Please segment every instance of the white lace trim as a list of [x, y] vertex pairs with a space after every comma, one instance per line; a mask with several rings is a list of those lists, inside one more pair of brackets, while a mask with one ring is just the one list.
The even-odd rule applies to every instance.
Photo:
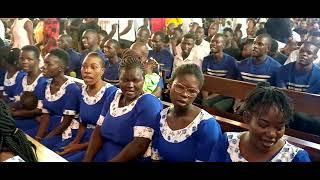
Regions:
[[94, 96], [89, 96], [86, 89], [87, 89], [87, 85], [86, 84], [82, 85], [82, 93], [84, 102], [88, 105], [93, 105], [100, 101], [100, 100], [103, 96], [107, 88], [111, 87], [112, 85], [108, 83], [100, 89]]
[[3, 91], [4, 90], [4, 86], [0, 86], [0, 91]]
[[38, 76], [34, 81], [34, 82], [29, 85], [27, 83], [27, 75], [23, 77], [22, 82], [23, 91], [27, 91], [29, 92], [34, 91], [34, 90], [38, 83], [39, 78], [43, 76], [42, 73], [38, 75]]
[[37, 108], [39, 109], [43, 109], [43, 101], [42, 100], [38, 100], [38, 103]]
[[152, 137], [154, 133], [154, 129], [150, 128], [151, 127], [141, 126], [134, 126], [134, 137], [141, 137], [146, 138], [152, 140]]
[[97, 123], [96, 124], [100, 126], [102, 126], [103, 123], [105, 118], [104, 116], [100, 115], [98, 121], [97, 119]]
[[64, 110], [63, 114], [66, 115], [76, 115], [76, 111], [74, 110]]
[[96, 126], [91, 124], [87, 124], [87, 128], [90, 129], [95, 129]]
[[12, 86], [16, 84], [16, 78], [19, 73], [19, 71], [17, 71], [12, 77], [8, 79], [7, 76], [8, 76], [8, 72], [5, 73], [4, 81], [4, 85], [7, 86]]
[[163, 159], [160, 155], [158, 151], [158, 149], [152, 148], [151, 149], [151, 159], [154, 160], [162, 160]]
[[182, 129], [176, 130], [171, 130], [166, 121], [168, 112], [170, 108], [170, 107], [167, 108], [161, 111], [160, 128], [161, 133], [164, 139], [169, 142], [174, 143], [179, 143], [185, 140], [195, 132], [197, 131], [198, 127], [198, 126], [202, 120], [207, 120], [211, 118], [213, 118], [214, 117], [204, 110], [202, 110], [188, 126]]
[[42, 109], [42, 113], [44, 113], [48, 114], [49, 112], [47, 109], [43, 108]]
[[2, 162], [25, 162], [21, 157], [17, 155], [17, 156], [12, 157]]
[[[234, 162], [249, 162], [241, 155], [239, 145], [240, 141], [240, 137], [244, 132], [226, 132], [229, 144], [227, 151], [229, 153], [231, 161]], [[302, 149], [289, 143], [285, 140], [283, 139], [285, 142], [284, 146], [281, 149], [278, 153], [277, 155], [272, 158], [271, 162], [291, 162], [294, 158], [298, 151], [302, 150]]]
[[140, 96], [129, 104], [129, 105], [123, 107], [119, 107], [119, 103], [121, 95], [122, 95], [122, 92], [119, 88], [116, 92], [116, 93], [113, 100], [110, 105], [110, 115], [114, 117], [117, 117], [125, 114], [131, 111], [135, 106], [137, 102], [144, 94]]
[[50, 91], [50, 86], [52, 82], [52, 79], [51, 79], [47, 81], [49, 82], [48, 83], [45, 90], [45, 97], [49, 102], [56, 101], [59, 99], [65, 94], [67, 86], [71, 84], [76, 83], [70, 79], [67, 80], [60, 88], [56, 93], [52, 95]]
[[[62, 133], [62, 139], [63, 141], [72, 137], [72, 129], [78, 129], [79, 127], [79, 122], [74, 119], [71, 121], [71, 123], [67, 129]], [[60, 122], [62, 122], [63, 118], [63, 117], [62, 115]]]

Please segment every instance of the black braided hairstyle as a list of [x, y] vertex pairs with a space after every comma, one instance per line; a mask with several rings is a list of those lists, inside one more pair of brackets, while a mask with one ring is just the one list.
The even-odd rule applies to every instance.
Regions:
[[122, 70], [126, 69], [139, 68], [144, 74], [144, 67], [142, 62], [138, 55], [133, 51], [129, 49], [125, 49], [122, 53], [122, 60], [119, 67], [119, 73]]
[[8, 107], [6, 105], [3, 100], [0, 100], [0, 152], [7, 151], [11, 151], [15, 154], [21, 157], [24, 161], [29, 162], [37, 162], [36, 149], [35, 145], [28, 140], [25, 135], [20, 129], [16, 128], [15, 121], [9, 113]]
[[244, 108], [245, 111], [254, 112], [258, 112], [258, 116], [260, 116], [262, 112], [263, 112], [273, 106], [276, 106], [281, 113], [282, 113], [282, 117], [288, 126], [289, 121], [292, 119], [293, 111], [293, 107], [291, 103], [290, 104], [290, 100], [285, 93], [283, 93], [280, 89], [273, 87], [271, 87], [269, 83], [265, 82], [259, 82], [257, 85], [256, 89], [253, 90], [246, 99], [245, 103]]

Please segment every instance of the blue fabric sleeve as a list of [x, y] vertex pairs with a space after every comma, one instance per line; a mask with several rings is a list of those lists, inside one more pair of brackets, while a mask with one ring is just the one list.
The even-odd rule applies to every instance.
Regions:
[[310, 158], [309, 157], [308, 152], [304, 150], [302, 150], [298, 151], [298, 152], [292, 161], [293, 162], [311, 162]]
[[198, 139], [196, 150], [196, 155], [195, 160], [199, 161], [203, 161], [207, 162], [209, 159], [212, 149], [218, 142], [221, 138], [222, 134], [220, 126], [214, 118], [212, 118], [208, 120], [204, 120], [199, 124], [199, 128], [197, 132], [197, 141]]

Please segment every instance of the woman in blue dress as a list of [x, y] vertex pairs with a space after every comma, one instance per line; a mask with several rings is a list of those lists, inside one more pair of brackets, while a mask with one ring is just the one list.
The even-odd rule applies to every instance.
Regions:
[[144, 160], [144, 157], [151, 153], [150, 144], [157, 122], [157, 117], [162, 109], [162, 103], [158, 98], [151, 94], [147, 94], [143, 93], [144, 75], [143, 77], [144, 68], [140, 58], [134, 55], [127, 55], [124, 56], [119, 68], [119, 89], [111, 96], [106, 99], [105, 103], [96, 127], [90, 139], [89, 145], [84, 160], [85, 162], [96, 161], [102, 162], [109, 161], [113, 162], [136, 161]]
[[168, 107], [162, 110], [158, 120], [158, 124], [155, 133], [152, 145], [152, 160], [159, 160], [175, 162], [185, 162], [208, 161], [209, 159], [212, 148], [218, 142], [222, 135], [220, 126], [213, 116], [204, 110], [192, 104], [202, 87], [204, 79], [200, 68], [194, 64], [186, 64], [177, 68], [174, 72], [168, 87], [170, 90], [170, 97], [173, 107]]
[[309, 162], [310, 159], [306, 151], [287, 142], [283, 137], [285, 130], [285, 125], [292, 116], [293, 111], [286, 95], [282, 91], [272, 87], [266, 82], [258, 84], [256, 89], [252, 91], [246, 100], [244, 108], [243, 118], [249, 127], [249, 131], [243, 132], [225, 132], [222, 139], [213, 149], [210, 157], [210, 161], [215, 162]]
[[62, 156], [69, 161], [73, 162], [78, 161], [82, 161], [92, 133], [98, 120], [105, 100], [108, 96], [113, 95], [117, 89], [116, 87], [110, 84], [103, 81], [102, 78], [104, 73], [105, 65], [104, 60], [97, 52], [92, 52], [87, 55], [83, 62], [81, 69], [81, 74], [85, 83], [82, 87], [82, 91], [80, 101], [80, 112], [79, 116], [80, 122], [79, 128], [75, 137], [76, 138], [71, 138], [62, 143], [57, 145], [54, 150], [57, 151], [63, 151], [58, 153], [58, 154]]
[[19, 65], [20, 49], [18, 48], [14, 48], [10, 50], [8, 56], [5, 60], [6, 66], [5, 66], [7, 71], [5, 74], [4, 80], [3, 85], [4, 83], [4, 92], [3, 94], [5, 99], [7, 103], [10, 103], [14, 101], [16, 96], [18, 95], [17, 92], [18, 83], [16, 82], [21, 82], [22, 78], [26, 75], [26, 73], [22, 71], [20, 71], [18, 65]]
[[78, 124], [74, 119], [75, 115], [79, 112], [79, 107], [80, 89], [76, 83], [69, 79], [64, 75], [65, 70], [67, 69], [69, 57], [67, 53], [63, 50], [58, 48], [51, 51], [46, 56], [44, 60], [44, 64], [43, 75], [50, 78], [45, 86], [43, 102], [42, 115], [38, 125], [34, 128], [25, 132], [36, 139], [46, 146], [51, 149], [56, 144], [60, 143], [64, 140], [68, 139], [75, 135]]
[[36, 46], [28, 45], [21, 48], [20, 61], [20, 65], [22, 69], [27, 75], [17, 81], [17, 85], [15, 99], [16, 103], [18, 104], [20, 100], [20, 96], [25, 92], [32, 92], [37, 97], [38, 101], [38, 106], [31, 110], [23, 108], [15, 108], [15, 104], [11, 109], [11, 115], [15, 118], [17, 127], [25, 131], [32, 128], [36, 127], [37, 123], [36, 117], [41, 115], [42, 101], [43, 97], [43, 93], [46, 81], [46, 78], [42, 74], [39, 65], [40, 50]]

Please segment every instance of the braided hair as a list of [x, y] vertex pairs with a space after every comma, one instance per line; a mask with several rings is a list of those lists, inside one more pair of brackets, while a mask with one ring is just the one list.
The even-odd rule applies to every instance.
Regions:
[[0, 152], [7, 151], [11, 151], [20, 157], [27, 162], [37, 162], [37, 158], [35, 153], [36, 149], [35, 145], [28, 140], [25, 135], [20, 129], [16, 128], [15, 121], [9, 113], [8, 107], [5, 104], [3, 100], [0, 100]]
[[140, 69], [142, 72], [143, 74], [144, 72], [144, 67], [141, 59], [134, 51], [129, 49], [125, 49], [122, 53], [122, 60], [119, 67], [119, 73], [122, 70], [136, 68]]
[[293, 108], [290, 102], [290, 100], [285, 93], [283, 93], [280, 89], [273, 87], [271, 87], [269, 83], [265, 82], [259, 82], [257, 85], [256, 89], [253, 90], [246, 99], [245, 106], [244, 104], [244, 109], [245, 111], [254, 112], [258, 112], [259, 117], [261, 113], [273, 106], [276, 106], [278, 109], [282, 114], [282, 116], [286, 123], [289, 123], [289, 121], [292, 117], [293, 113]]

